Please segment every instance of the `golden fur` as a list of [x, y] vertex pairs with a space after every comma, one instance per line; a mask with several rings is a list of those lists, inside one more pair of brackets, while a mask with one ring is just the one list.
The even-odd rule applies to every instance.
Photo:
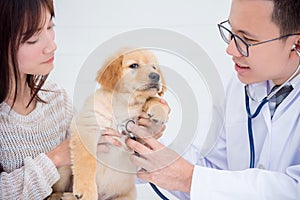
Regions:
[[73, 189], [73, 194], [81, 199], [90, 200], [103, 199], [132, 200], [136, 199], [136, 191], [134, 181], [134, 174], [136, 167], [131, 163], [129, 158], [133, 152], [126, 147], [125, 142], [129, 135], [122, 135], [119, 139], [123, 146], [118, 148], [108, 144], [109, 148], [109, 152], [97, 152], [97, 145], [103, 131], [109, 128], [117, 129], [121, 124], [130, 119], [136, 120], [142, 111], [146, 111], [153, 121], [159, 123], [166, 123], [169, 111], [169, 107], [159, 102], [165, 90], [164, 81], [162, 74], [158, 66], [157, 59], [150, 51], [144, 50], [137, 50], [127, 53], [123, 53], [115, 58], [109, 60], [99, 71], [96, 79], [101, 87], [94, 92], [86, 101], [81, 112], [73, 121], [71, 127], [72, 133], [70, 147], [71, 145], [72, 170], [74, 178]]

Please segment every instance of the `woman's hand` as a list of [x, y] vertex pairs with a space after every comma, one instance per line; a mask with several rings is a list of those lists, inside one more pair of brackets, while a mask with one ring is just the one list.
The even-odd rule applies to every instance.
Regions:
[[130, 131], [131, 131], [141, 139], [143, 140], [144, 144], [142, 144], [134, 140], [128, 139], [126, 143], [129, 147], [137, 153], [131, 156], [132, 162], [137, 166], [142, 168], [137, 175], [139, 178], [155, 184], [158, 186], [168, 190], [175, 190], [185, 192], [190, 192], [192, 177], [194, 166], [188, 162], [179, 155], [174, 151], [164, 146], [163, 144], [159, 143], [145, 127], [139, 126], [132, 123], [128, 127]]
[[116, 130], [110, 128], [104, 131], [103, 132], [98, 143], [97, 149], [97, 153], [98, 152], [108, 153], [109, 151], [109, 146], [112, 145], [117, 147], [121, 147], [122, 145], [120, 141], [117, 139], [121, 137], [121, 133], [120, 135]]
[[56, 147], [52, 150], [46, 154], [52, 161], [55, 165], [58, 169], [59, 168], [63, 166], [70, 165], [71, 163], [70, 156], [69, 139], [67, 139], [61, 143]]

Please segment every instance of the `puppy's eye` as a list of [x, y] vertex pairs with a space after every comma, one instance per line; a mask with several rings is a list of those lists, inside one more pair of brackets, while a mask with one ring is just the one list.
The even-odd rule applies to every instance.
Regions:
[[132, 64], [128, 67], [130, 68], [134, 68], [132, 69], [137, 68], [140, 66], [136, 63]]

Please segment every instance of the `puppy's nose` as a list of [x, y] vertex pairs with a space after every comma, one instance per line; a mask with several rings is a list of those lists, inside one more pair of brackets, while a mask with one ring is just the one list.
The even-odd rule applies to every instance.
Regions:
[[149, 77], [152, 82], [158, 82], [160, 78], [160, 75], [158, 73], [152, 72], [151, 72], [148, 77]]

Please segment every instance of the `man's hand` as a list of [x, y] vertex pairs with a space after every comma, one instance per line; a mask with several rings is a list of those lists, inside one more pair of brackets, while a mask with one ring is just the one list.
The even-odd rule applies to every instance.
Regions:
[[145, 127], [139, 126], [132, 123], [128, 127], [130, 131], [131, 131], [141, 139], [143, 140], [144, 144], [142, 144], [132, 139], [128, 139], [126, 143], [129, 147], [137, 153], [131, 156], [132, 162], [137, 166], [142, 168], [137, 175], [139, 178], [155, 184], [158, 186], [168, 190], [175, 190], [185, 192], [190, 192], [192, 177], [194, 166], [188, 162], [179, 155], [174, 151], [164, 146], [163, 144], [159, 143]]

